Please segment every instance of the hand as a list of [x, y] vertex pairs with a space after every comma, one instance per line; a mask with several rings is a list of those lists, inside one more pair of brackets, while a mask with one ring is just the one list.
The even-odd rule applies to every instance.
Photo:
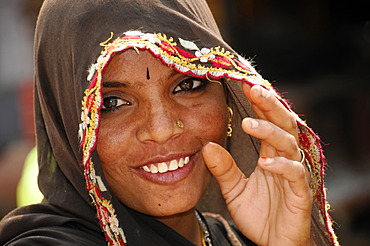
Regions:
[[258, 165], [248, 179], [237, 166], [229, 153], [219, 145], [212, 143], [207, 144], [203, 149], [203, 157], [207, 166], [218, 182], [232, 218], [242, 233], [258, 245], [314, 245], [310, 235], [311, 221], [312, 195], [309, 185], [310, 177], [305, 167], [300, 163], [301, 157], [298, 146], [298, 134], [296, 120], [293, 114], [283, 106], [271, 92], [259, 86], [250, 86], [243, 82], [243, 92], [252, 104], [259, 119], [245, 118], [242, 123], [242, 127], [245, 132], [262, 140]]

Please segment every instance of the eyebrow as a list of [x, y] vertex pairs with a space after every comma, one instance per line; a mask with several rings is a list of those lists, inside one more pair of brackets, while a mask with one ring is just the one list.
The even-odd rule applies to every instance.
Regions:
[[119, 82], [115, 82], [105, 81], [107, 82], [103, 82], [103, 87], [108, 88], [119, 88], [123, 87], [127, 88], [129, 86], [125, 83]]
[[[177, 75], [178, 74], [182, 74], [178, 72], [174, 69], [173, 68], [170, 74], [169, 74], [167, 78], [169, 79], [170, 78]], [[184, 73], [183, 75], [185, 75]]]
[[[104, 82], [103, 83], [103, 87], [106, 88], [126, 88], [130, 87], [129, 83], [120, 82], [112, 81], [106, 81]], [[169, 79], [174, 76], [182, 73], [180, 73], [173, 69], [169, 75], [168, 74], [167, 79]], [[182, 74], [186, 76], [188, 75], [184, 74]]]

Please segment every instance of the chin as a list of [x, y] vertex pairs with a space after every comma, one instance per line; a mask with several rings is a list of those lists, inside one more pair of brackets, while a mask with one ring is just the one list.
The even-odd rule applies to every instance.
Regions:
[[181, 195], [164, 199], [154, 201], [146, 204], [146, 206], [133, 207], [133, 209], [151, 216], [156, 217], [167, 217], [172, 216], [186, 212], [193, 209], [196, 205], [201, 197], [202, 194], [194, 194], [189, 196], [185, 195]]
[[192, 206], [188, 207], [184, 207], [183, 209], [174, 208], [176, 209], [158, 209], [157, 211], [153, 211], [153, 213], [147, 214], [156, 218], [165, 218], [174, 217], [178, 215], [183, 214], [194, 209], [195, 207], [196, 206]]
[[[193, 210], [201, 198], [207, 186], [208, 182], [202, 185], [193, 185], [190, 187], [196, 187], [199, 189], [185, 189], [177, 190], [179, 189], [174, 189], [164, 194], [163, 193], [155, 197], [151, 197], [146, 196], [147, 199], [139, 201], [132, 202], [133, 207], [128, 204], [128, 206], [142, 213], [155, 217], [169, 217], [188, 212], [188, 211]], [[198, 188], [203, 187], [200, 189]]]

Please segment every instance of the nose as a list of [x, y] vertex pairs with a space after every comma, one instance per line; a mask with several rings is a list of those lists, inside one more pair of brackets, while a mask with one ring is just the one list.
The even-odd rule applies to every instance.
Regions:
[[144, 142], [154, 142], [162, 144], [167, 142], [168, 140], [177, 136], [183, 132], [183, 129], [175, 123], [179, 120], [174, 116], [176, 115], [174, 106], [169, 102], [164, 99], [159, 99], [153, 102], [145, 104], [145, 109], [143, 109], [141, 122], [138, 129], [137, 134], [139, 141]]

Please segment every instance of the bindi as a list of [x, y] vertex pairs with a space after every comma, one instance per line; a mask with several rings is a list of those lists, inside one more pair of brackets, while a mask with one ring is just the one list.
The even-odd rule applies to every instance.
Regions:
[[150, 80], [150, 74], [148, 66], [146, 69], [146, 79], [149, 80]]

